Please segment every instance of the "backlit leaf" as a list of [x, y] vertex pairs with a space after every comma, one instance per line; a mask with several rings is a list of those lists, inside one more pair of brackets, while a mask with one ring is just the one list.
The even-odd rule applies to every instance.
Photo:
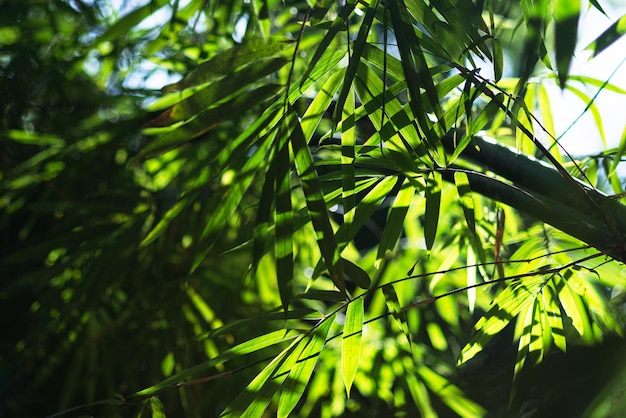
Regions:
[[325, 318], [323, 322], [315, 327], [306, 338], [306, 343], [295, 365], [290, 370], [286, 381], [281, 389], [282, 393], [280, 399], [278, 407], [278, 417], [288, 417], [297, 405], [305, 390], [324, 347], [327, 336], [334, 319], [334, 314], [331, 317]]
[[409, 330], [408, 325], [407, 319], [405, 313], [400, 304], [397, 294], [393, 285], [391, 284], [387, 284], [383, 286], [383, 292], [388, 309], [392, 314], [395, 321], [405, 335], [410, 345], [411, 343], [411, 335]]
[[593, 56], [595, 57], [623, 36], [626, 32], [626, 14], [615, 21], [612, 25], [596, 38], [593, 42], [588, 45], [585, 49], [593, 51]]
[[350, 397], [350, 390], [356, 374], [358, 367], [361, 349], [362, 330], [364, 310], [363, 303], [363, 298], [356, 298], [348, 304], [345, 320], [342, 343], [342, 373], [348, 397]]

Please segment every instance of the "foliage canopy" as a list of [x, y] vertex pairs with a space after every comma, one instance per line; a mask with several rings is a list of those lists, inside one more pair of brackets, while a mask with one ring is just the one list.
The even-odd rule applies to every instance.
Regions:
[[[13, 416], [73, 416], [83, 414], [137, 416], [451, 416], [583, 414], [600, 416], [626, 407], [612, 389], [626, 378], [616, 354], [622, 347], [623, 317], [626, 210], [619, 166], [626, 148], [626, 134], [616, 147], [609, 146], [595, 100], [600, 91], [623, 96], [626, 91], [610, 82], [570, 73], [580, 19], [587, 7], [605, 13], [601, 3], [568, 1], [379, 0], [334, 2], [252, 0], [243, 2], [168, 1], [124, 2], [121, 13], [108, 2], [5, 0], [0, 35], [0, 69], [2, 157], [0, 163], [2, 306], [8, 334], [0, 346], [8, 380], [2, 412]], [[575, 158], [560, 146], [549, 95], [557, 87], [583, 101], [606, 145], [602, 152]], [[601, 379], [596, 391], [575, 386], [563, 370], [586, 356], [606, 360], [594, 370], [579, 369], [579, 377]], [[622, 16], [588, 46], [595, 57], [625, 32]], [[166, 72], [178, 81], [151, 90], [152, 75]]]

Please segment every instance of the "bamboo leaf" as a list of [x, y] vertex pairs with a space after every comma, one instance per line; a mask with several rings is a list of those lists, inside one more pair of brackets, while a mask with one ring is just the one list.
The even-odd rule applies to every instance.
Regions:
[[[337, 98], [336, 103], [333, 120], [338, 122], [341, 118], [342, 113], [349, 112], [349, 108], [344, 110], [344, 105], [349, 98], [350, 92], [353, 92], [352, 84], [357, 72], [357, 69], [360, 64], [362, 55], [366, 45], [367, 37], [370, 35], [371, 27], [380, 0], [373, 0], [368, 6], [360, 26], [358, 35], [353, 43], [352, 53], [349, 58], [349, 62], [342, 85], [342, 87]], [[351, 107], [353, 110], [353, 103]]]
[[154, 13], [160, 8], [168, 4], [168, 0], [154, 0], [134, 10], [121, 18], [111, 26], [90, 45], [90, 48], [97, 48], [101, 43], [112, 41], [118, 38], [127, 36], [130, 31], [134, 28], [142, 21]]
[[414, 197], [415, 189], [407, 178], [403, 183], [389, 211], [383, 232], [378, 246], [377, 255], [377, 263], [379, 264], [382, 259], [388, 251], [392, 251], [398, 241], [403, 230], [404, 221], [410, 205]]
[[352, 226], [349, 231], [345, 223], [340, 226], [336, 233], [337, 240], [339, 248], [343, 249], [353, 239], [355, 234], [366, 222], [379, 207], [382, 202], [392, 191], [394, 187], [399, 181], [397, 178], [389, 176], [376, 181], [375, 185], [361, 200], [357, 205]]
[[425, 204], [425, 215], [424, 236], [427, 250], [431, 252], [435, 241], [439, 220], [441, 201], [441, 175], [434, 171], [427, 179], [425, 194], [426, 201]]
[[[285, 66], [289, 61], [281, 58], [265, 60], [257, 64], [247, 66], [242, 69], [229, 74], [225, 77], [208, 85], [193, 89], [190, 95], [186, 97], [182, 96], [180, 92], [172, 93], [170, 96], [182, 98], [161, 116], [157, 117], [160, 126], [168, 125], [191, 118], [193, 116], [210, 110], [216, 106], [220, 101], [229, 97], [252, 85], [257, 81], [262, 78], [275, 73]], [[156, 110], [153, 104], [150, 110]], [[172, 102], [169, 99], [167, 103]], [[157, 126], [153, 124], [149, 126]]]
[[328, 333], [333, 322], [335, 314], [325, 319], [318, 325], [314, 328], [308, 337], [305, 345], [295, 365], [291, 370], [285, 383], [281, 389], [282, 391], [278, 406], [278, 417], [288, 417], [295, 408], [303, 394], [319, 359], [320, 354], [324, 347]]
[[426, 74], [427, 65], [419, 41], [415, 35], [414, 29], [407, 11], [402, 2], [394, 1], [389, 4], [390, 16], [395, 32], [397, 44], [401, 59], [404, 75], [409, 93], [409, 104], [418, 126], [427, 140], [432, 159], [439, 165], [445, 166], [444, 155], [438, 148], [439, 142], [431, 128], [431, 122], [426, 118], [427, 113], [421, 101], [420, 88], [425, 89], [440, 123], [445, 124], [438, 97], [432, 78]]
[[565, 86], [568, 77], [570, 64], [573, 58], [577, 41], [578, 23], [580, 15], [580, 1], [564, 0], [557, 0], [555, 5], [554, 16], [556, 23], [555, 43], [556, 61], [559, 83], [562, 90]]
[[494, 77], [494, 81], [497, 82], [502, 78], [504, 61], [504, 57], [502, 45], [499, 39], [496, 38], [492, 38], [493, 48], [493, 57]]
[[152, 396], [154, 397], [149, 398], [148, 402], [149, 402], [151, 414], [152, 418], [165, 418], [166, 416], [164, 407], [160, 400], [156, 397]]
[[166, 388], [168, 388], [186, 380], [191, 377], [196, 376], [230, 360], [252, 353], [277, 344], [291, 340], [297, 337], [301, 333], [294, 331], [278, 330], [249, 340], [235, 346], [225, 351], [218, 356], [204, 363], [184, 370], [171, 377], [170, 377], [155, 385], [137, 392], [128, 397], [136, 397], [149, 396]]
[[602, 90], [605, 90], [613, 92], [624, 95], [626, 94], [626, 90], [616, 85], [605, 80], [600, 79], [588, 76], [580, 75], [570, 75], [569, 78], [570, 81], [577, 81], [583, 84], [587, 85], [591, 85], [597, 87]]
[[432, 392], [438, 395], [444, 403], [461, 417], [466, 418], [471, 418], [481, 416], [485, 416], [486, 412], [481, 406], [466, 397], [462, 390], [447, 379], [428, 367], [424, 366], [420, 366], [417, 370], [420, 376], [424, 381]]
[[505, 327], [526, 307], [534, 302], [534, 295], [539, 288], [545, 283], [543, 277], [534, 277], [528, 279], [516, 281], [512, 283], [503, 291], [498, 295], [494, 301], [494, 306], [478, 321], [474, 327], [474, 334], [467, 345], [463, 348], [458, 363], [461, 364], [468, 361], [481, 351], [491, 339]]
[[187, 89], [187, 88], [203, 84], [211, 80], [220, 75], [231, 75], [234, 69], [239, 67], [270, 58], [278, 54], [286, 54], [289, 50], [286, 46], [293, 42], [285, 39], [273, 39], [271, 38], [267, 40], [263, 39], [250, 39], [250, 40], [223, 51], [214, 57], [202, 63], [191, 73], [180, 81], [171, 85], [164, 87], [164, 91], [171, 91]]
[[240, 417], [253, 418], [262, 416], [265, 410], [269, 404], [275, 393], [279, 389], [282, 382], [287, 378], [287, 374], [276, 376], [278, 371], [288, 358], [294, 353], [298, 353], [298, 350], [305, 335], [301, 335], [271, 361], [248, 385], [237, 397], [220, 415], [220, 417]]
[[[542, 123], [548, 134], [555, 137], [555, 130], [554, 119], [551, 107], [551, 103], [549, 95], [547, 90], [544, 84], [538, 84], [538, 104], [542, 119]], [[557, 152], [553, 154], [556, 158], [560, 158], [560, 154], [561, 153]]]
[[599, 54], [623, 36], [626, 32], [626, 13], [617, 20], [584, 49], [589, 50], [593, 50], [593, 58]]
[[252, 276], [255, 277], [261, 258], [265, 253], [269, 235], [273, 233], [271, 228], [272, 206], [274, 201], [275, 183], [277, 167], [277, 159], [272, 159], [272, 163], [266, 173], [259, 200], [253, 233], [253, 240], [251, 268]]
[[568, 280], [571, 276], [572, 272], [568, 270], [562, 278], [557, 281], [557, 293], [559, 301], [565, 312], [570, 319], [574, 328], [582, 338], [588, 340], [591, 330], [591, 324], [589, 320], [587, 312], [581, 299], [574, 289], [569, 285]]
[[342, 258], [343, 265], [346, 276], [352, 281], [357, 284], [360, 288], [365, 289], [369, 289], [371, 284], [371, 280], [367, 272], [357, 265], [349, 260]]
[[285, 123], [281, 132], [282, 136], [275, 141], [276, 153], [275, 159], [272, 163], [276, 165], [276, 211], [275, 215], [276, 233], [275, 249], [276, 255], [276, 263], [278, 286], [284, 311], [287, 311], [293, 292], [293, 270], [294, 266], [293, 253], [293, 235], [294, 231], [292, 206], [291, 199], [291, 165], [289, 149], [289, 142], [288, 127]]
[[400, 304], [397, 294], [393, 285], [391, 284], [387, 284], [383, 286], [383, 292], [387, 306], [388, 310], [391, 312], [396, 323], [400, 328], [408, 340], [409, 344], [411, 344], [411, 338], [407, 319], [405, 313]]
[[363, 303], [363, 298], [356, 298], [348, 304], [344, 325], [342, 345], [342, 374], [346, 389], [347, 395], [350, 398], [351, 387], [355, 379], [358, 368], [361, 349], [362, 331], [364, 310]]
[[318, 63], [323, 62], [323, 55], [333, 50], [333, 48], [329, 48], [330, 44], [340, 31], [345, 30], [346, 23], [356, 6], [356, 1], [352, 0], [346, 2], [337, 16], [333, 21], [331, 26], [326, 32], [319, 44], [304, 73], [301, 80], [301, 84], [312, 74], [313, 70], [317, 67]]
[[343, 277], [343, 269], [335, 236], [331, 224], [320, 183], [313, 163], [313, 159], [299, 124], [294, 115], [289, 114], [290, 122], [293, 126], [292, 135], [292, 146], [294, 151], [296, 168], [299, 175], [312, 223], [316, 233], [316, 237], [325, 265], [329, 272], [333, 282], [342, 293], [347, 294]]
[[183, 196], [167, 211], [163, 217], [154, 228], [152, 228], [139, 245], [140, 247], [144, 247], [150, 244], [162, 234], [176, 217], [186, 208], [191, 204], [197, 195], [197, 193], [188, 193]]
[[468, 178], [466, 172], [456, 171], [454, 174], [454, 181], [458, 192], [460, 203], [462, 207], [467, 224], [473, 236], [476, 236], [476, 227], [474, 207], [474, 201], [471, 195], [471, 191]]
[[343, 226], [344, 224], [349, 236], [350, 234], [356, 209], [355, 190], [355, 154], [356, 132], [355, 105], [355, 98], [354, 89], [350, 86], [342, 104], [343, 110], [343, 118], [341, 126], [341, 161], [342, 183]]
[[556, 347], [560, 349], [561, 351], [566, 352], [566, 341], [565, 332], [562, 315], [558, 303], [558, 299], [554, 289], [552, 286], [546, 286], [544, 292], [544, 297], [543, 301], [544, 305], [544, 310], [547, 316], [548, 324], [551, 330], [552, 339]]
[[333, 101], [333, 97], [341, 84], [342, 79], [344, 75], [343, 71], [336, 71], [326, 81], [309, 106], [302, 118], [301, 123], [302, 131], [307, 143], [309, 143], [323, 116]]
[[240, 168], [234, 167], [232, 169], [239, 173], [236, 180], [233, 182], [221, 204], [217, 207], [216, 211], [207, 223], [200, 238], [201, 244], [194, 258], [191, 271], [195, 271], [214, 245], [215, 241], [219, 236], [227, 221], [232, 215], [240, 203], [245, 193], [254, 179], [259, 173], [259, 167], [262, 167], [272, 143], [272, 135], [259, 142], [256, 151], [245, 160]]
[[141, 152], [139, 156], [134, 158], [154, 156], [171, 149], [182, 145], [213, 129], [220, 124], [232, 117], [233, 113], [260, 105], [268, 99], [276, 95], [277, 92], [281, 90], [282, 86], [270, 84], [267, 84], [249, 92], [244, 93], [226, 102], [215, 107], [210, 111], [199, 113], [186, 122], [174, 125], [174, 129], [148, 144]]

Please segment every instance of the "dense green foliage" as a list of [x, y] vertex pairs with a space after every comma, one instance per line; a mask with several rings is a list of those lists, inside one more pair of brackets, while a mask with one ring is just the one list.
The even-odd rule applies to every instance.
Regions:
[[[569, 74], [579, 21], [587, 6], [605, 12], [597, 2], [414, 0], [323, 2], [255, 0], [236, 2], [159, 0], [120, 3], [54, 0], [4, 0], [0, 17], [0, 210], [0, 303], [5, 334], [0, 343], [0, 416], [278, 416], [611, 416], [626, 407], [618, 389], [626, 380], [622, 351], [626, 207], [619, 202], [625, 191], [617, 169], [626, 148], [626, 134], [615, 148], [575, 159], [558, 144], [549, 92], [557, 86], [583, 101], [604, 140], [601, 115], [594, 103], [597, 91], [626, 94], [609, 81]], [[624, 33], [623, 17], [588, 47], [598, 55]], [[176, 82], [163, 86], [166, 73]]]

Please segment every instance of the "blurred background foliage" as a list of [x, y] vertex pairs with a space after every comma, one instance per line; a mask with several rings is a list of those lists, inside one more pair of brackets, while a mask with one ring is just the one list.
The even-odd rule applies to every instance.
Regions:
[[[496, 201], [470, 192], [466, 172], [495, 174], [475, 163], [461, 161], [471, 136], [483, 128], [519, 153], [550, 160], [524, 133], [538, 128], [530, 116], [535, 110], [554, 137], [546, 83], [572, 89], [578, 83], [623, 95], [624, 91], [606, 81], [568, 77], [573, 18], [599, 3], [573, 2], [432, 2], [320, 2], [253, 0], [243, 2], [158, 0], [146, 1], [0, 0], [0, 142], [0, 302], [4, 335], [0, 342], [0, 416], [219, 416], [429, 416], [618, 416], [625, 406], [622, 327], [624, 277], [619, 263], [567, 234]], [[594, 190], [623, 194], [617, 166], [626, 147], [621, 144], [577, 161], [585, 177], [558, 147], [550, 147], [550, 155]], [[438, 124], [466, 129], [456, 152], [446, 156]], [[618, 25], [597, 39], [597, 53], [621, 35]], [[493, 68], [494, 81], [480, 78], [476, 62]], [[592, 95], [580, 89], [578, 96], [594, 112]], [[408, 27], [418, 27], [416, 38], [405, 39]], [[325, 218], [335, 234], [323, 235]], [[541, 66], [543, 78], [528, 79]]]

